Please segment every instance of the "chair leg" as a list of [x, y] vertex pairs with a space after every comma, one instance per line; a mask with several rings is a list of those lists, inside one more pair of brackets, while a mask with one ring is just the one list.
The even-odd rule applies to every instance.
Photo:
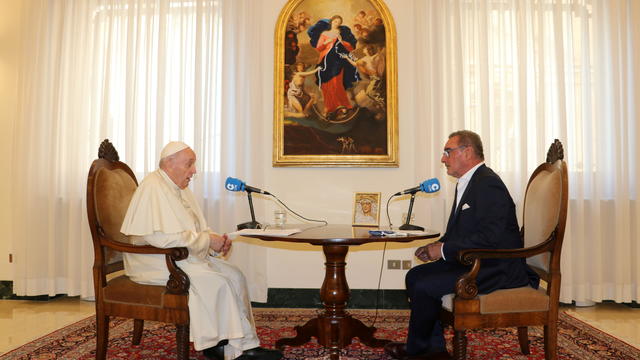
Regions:
[[144, 324], [144, 320], [140, 319], [134, 319], [134, 324], [132, 340], [132, 344], [135, 345], [139, 345], [141, 342], [142, 335]]
[[109, 316], [104, 316], [97, 314], [96, 317], [96, 332], [97, 336], [96, 345], [96, 360], [102, 360], [106, 359], [106, 355], [108, 343], [109, 335]]
[[553, 321], [548, 325], [544, 327], [544, 337], [545, 359], [548, 360], [553, 360], [557, 359], [557, 321]]
[[189, 360], [189, 324], [184, 325], [176, 325], [176, 332], [177, 354], [177, 360]]
[[459, 360], [465, 360], [466, 358], [467, 339], [464, 330], [455, 330], [454, 332], [453, 345], [454, 359]]
[[528, 332], [528, 328], [526, 327], [518, 327], [518, 337], [520, 345], [521, 350], [524, 355], [529, 355], [530, 353], [529, 345]]

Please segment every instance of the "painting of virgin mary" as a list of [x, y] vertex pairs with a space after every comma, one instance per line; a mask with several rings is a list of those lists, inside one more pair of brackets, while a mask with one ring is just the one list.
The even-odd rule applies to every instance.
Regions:
[[282, 63], [276, 75], [276, 92], [274, 132], [274, 166], [397, 166], [397, 135], [395, 53], [395, 30], [386, 6], [379, 0], [322, 1], [302, 0], [290, 0], [281, 13], [275, 36], [282, 39], [283, 46], [278, 46], [276, 63]]
[[321, 19], [308, 30], [311, 45], [319, 52], [319, 59], [317, 65], [316, 81], [322, 92], [324, 103], [324, 117], [330, 120], [344, 118], [353, 107], [348, 97], [346, 89], [351, 89], [360, 78], [352, 59], [348, 59], [356, 48], [357, 40], [349, 28], [343, 24], [343, 18], [339, 15], [335, 15], [328, 19]]

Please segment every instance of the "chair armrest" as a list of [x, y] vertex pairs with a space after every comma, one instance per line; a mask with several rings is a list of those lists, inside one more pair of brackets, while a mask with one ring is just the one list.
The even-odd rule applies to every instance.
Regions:
[[133, 245], [114, 241], [110, 240], [102, 239], [101, 242], [102, 245], [121, 252], [131, 253], [146, 254], [162, 254], [167, 255], [171, 257], [176, 261], [185, 260], [188, 256], [188, 251], [186, 247], [160, 248], [149, 245]]
[[168, 294], [187, 295], [190, 284], [190, 281], [186, 273], [177, 266], [176, 262], [187, 258], [189, 253], [187, 247], [159, 248], [149, 245], [132, 245], [109, 240], [103, 238], [100, 245], [125, 253], [152, 254], [164, 254], [168, 270], [170, 274], [166, 286]]
[[481, 266], [481, 259], [496, 258], [525, 258], [537, 255], [544, 252], [552, 250], [556, 237], [557, 229], [555, 229], [545, 241], [535, 246], [526, 248], [512, 249], [467, 249], [459, 251], [458, 256], [459, 262], [464, 265], [471, 265], [470, 271], [462, 275], [457, 279], [455, 287], [456, 296], [465, 299], [471, 299], [478, 295], [478, 289], [476, 279]]

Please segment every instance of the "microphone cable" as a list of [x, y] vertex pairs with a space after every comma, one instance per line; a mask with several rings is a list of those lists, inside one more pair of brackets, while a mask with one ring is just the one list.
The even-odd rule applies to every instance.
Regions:
[[[373, 327], [377, 320], [379, 308], [379, 304], [381, 283], [382, 276], [384, 268], [384, 261], [386, 253], [387, 242], [385, 239], [383, 250], [379, 275], [378, 284], [375, 297], [375, 313], [373, 321], [370, 327]], [[392, 229], [392, 225], [389, 213], [389, 206], [390, 200], [396, 195], [391, 195], [388, 199], [386, 206], [386, 213], [388, 220], [389, 225], [389, 229]], [[382, 291], [382, 304], [384, 304], [384, 291]]]
[[[381, 281], [383, 271], [384, 267], [384, 261], [386, 253], [387, 242], [385, 239], [383, 250], [381, 262], [380, 271], [377, 288], [375, 298], [375, 311], [374, 318], [372, 322], [371, 327], [375, 327], [374, 326], [377, 320], [379, 308], [379, 304]], [[382, 293], [382, 304], [384, 304], [384, 290]]]
[[386, 213], [389, 225], [389, 229], [391, 230], [392, 228], [392, 224], [391, 219], [389, 213], [389, 206], [390, 200], [396, 195], [391, 195], [388, 199], [386, 206]]
[[328, 223], [326, 220], [322, 220], [310, 219], [303, 216], [297, 213], [290, 208], [284, 203], [276, 196], [272, 194], [268, 194], [271, 196], [279, 203], [283, 206], [289, 211], [298, 217], [307, 221], [323, 223], [324, 225], [328, 225]]

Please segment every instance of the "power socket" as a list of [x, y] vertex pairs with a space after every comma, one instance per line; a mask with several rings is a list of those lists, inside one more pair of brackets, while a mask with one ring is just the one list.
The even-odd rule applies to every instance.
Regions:
[[392, 269], [400, 269], [401, 267], [401, 261], [399, 260], [388, 260], [388, 266], [387, 268], [391, 270]]
[[412, 268], [412, 260], [402, 260], [402, 268], [403, 270], [407, 270]]

